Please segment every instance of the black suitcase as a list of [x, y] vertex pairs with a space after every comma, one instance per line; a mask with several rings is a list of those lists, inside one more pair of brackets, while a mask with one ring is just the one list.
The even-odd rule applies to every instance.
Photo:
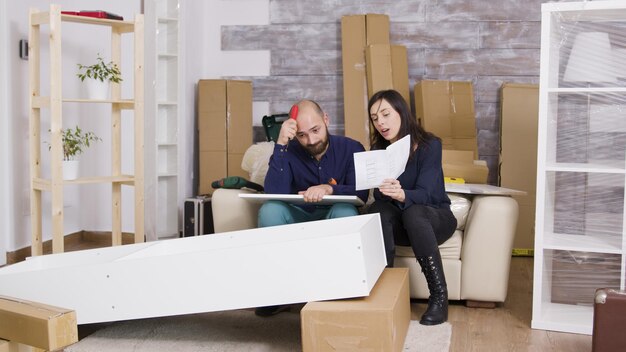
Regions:
[[266, 135], [267, 141], [271, 141], [276, 142], [283, 122], [289, 118], [289, 114], [285, 113], [283, 114], [267, 115], [263, 116], [262, 120], [262, 124]]
[[198, 197], [186, 199], [184, 203], [184, 220], [183, 237], [195, 236], [214, 233], [214, 229], [211, 204], [211, 198], [207, 196], [196, 196]]

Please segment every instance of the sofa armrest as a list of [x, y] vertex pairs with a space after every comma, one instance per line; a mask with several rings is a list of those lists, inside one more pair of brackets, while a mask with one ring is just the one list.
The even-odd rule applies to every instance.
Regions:
[[462, 264], [461, 285], [462, 299], [481, 301], [502, 302], [506, 299], [513, 243], [518, 217], [518, 204], [512, 197], [504, 196], [478, 196], [474, 197], [466, 225], [461, 255]]
[[211, 202], [214, 226], [215, 233], [257, 228], [257, 217], [260, 204], [240, 198], [239, 193], [254, 193], [253, 191], [242, 189], [227, 189], [221, 188], [214, 191], [211, 198]]

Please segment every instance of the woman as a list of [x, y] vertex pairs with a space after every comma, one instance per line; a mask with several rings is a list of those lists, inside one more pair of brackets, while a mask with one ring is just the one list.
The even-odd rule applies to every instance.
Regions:
[[448, 314], [448, 302], [447, 287], [438, 246], [451, 237], [456, 228], [457, 222], [450, 208], [450, 201], [445, 192], [443, 173], [441, 164], [442, 148], [440, 139], [422, 128], [411, 114], [409, 107], [400, 94], [392, 89], [378, 92], [371, 97], [368, 106], [370, 117], [371, 143], [371, 150], [383, 149], [405, 136], [410, 135], [411, 152], [404, 172], [397, 179], [386, 179], [374, 192], [375, 201], [370, 208], [369, 213], [380, 213], [388, 266], [393, 267], [395, 244], [411, 246], [428, 284], [430, 295], [427, 309], [419, 322], [424, 325], [436, 325], [446, 321]]

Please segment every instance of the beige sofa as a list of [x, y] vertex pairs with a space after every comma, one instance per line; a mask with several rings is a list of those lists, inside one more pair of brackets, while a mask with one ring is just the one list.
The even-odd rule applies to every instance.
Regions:
[[[448, 193], [452, 203], [452, 209], [458, 221], [457, 230], [451, 238], [440, 246], [449, 293], [449, 300], [465, 300], [471, 306], [494, 307], [496, 302], [502, 302], [506, 299], [512, 246], [518, 215], [518, 203], [510, 196], [464, 195]], [[253, 192], [249, 190], [217, 189], [212, 196], [212, 207], [215, 233], [253, 228], [257, 227], [257, 215], [259, 204], [242, 199], [238, 195], [242, 192]], [[420, 267], [413, 255], [411, 247], [396, 247], [395, 267], [408, 267], [410, 271], [410, 293], [412, 298], [428, 298], [428, 289]], [[250, 180], [263, 185], [267, 162], [274, 145], [268, 142], [252, 146], [244, 156], [242, 167], [250, 173]]]

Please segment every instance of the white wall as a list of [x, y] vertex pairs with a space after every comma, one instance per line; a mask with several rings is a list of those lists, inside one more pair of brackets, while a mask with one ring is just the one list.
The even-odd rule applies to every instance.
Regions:
[[[184, 74], [181, 93], [185, 98], [184, 106], [181, 114], [185, 119], [186, 123], [181, 132], [182, 138], [186, 143], [181, 149], [186, 155], [182, 164], [183, 170], [181, 174], [186, 176], [180, 192], [185, 198], [191, 196], [194, 185], [194, 161], [192, 157], [194, 149], [194, 142], [197, 137], [195, 128], [197, 83], [199, 79], [212, 79], [233, 76], [269, 76], [270, 60], [270, 51], [221, 51], [221, 25], [261, 25], [269, 23], [269, 0], [183, 0], [182, 4], [184, 29], [182, 49], [184, 59], [183, 70]], [[254, 124], [261, 125], [260, 121], [262, 116], [268, 113], [269, 109], [268, 104], [263, 102], [254, 102], [253, 107]]]
[[[16, 52], [19, 39], [28, 39], [28, 13], [31, 6], [46, 11], [51, 1], [37, 0], [3, 1], [3, 14], [12, 14], [6, 18], [7, 40], [2, 47], [2, 51], [7, 53], [8, 72], [5, 79], [10, 85], [6, 105], [6, 116], [10, 117], [6, 131], [12, 139], [8, 164], [9, 174], [3, 177], [7, 179], [6, 186], [10, 191], [8, 208], [14, 212], [8, 215], [12, 228], [6, 240], [6, 249], [10, 251], [29, 246], [31, 230], [30, 221], [30, 190], [28, 127], [28, 62], [20, 59]], [[110, 37], [107, 29], [73, 24], [63, 24], [63, 95], [67, 97], [79, 97], [81, 88], [75, 75], [77, 62], [88, 63], [98, 52], [105, 58], [110, 58]], [[65, 234], [85, 229], [94, 230], [111, 230], [110, 185], [86, 186], [67, 186], [64, 196]], [[110, 123], [108, 106], [90, 106], [74, 104], [63, 104], [64, 128], [80, 122], [81, 128], [96, 131], [105, 141], [88, 150], [82, 157], [81, 171], [89, 175], [101, 175], [110, 174]], [[107, 10], [131, 20], [140, 10], [140, 0], [111, 0], [106, 3]], [[59, 0], [53, 2], [61, 5], [63, 10], [102, 9], [102, 0]], [[42, 94], [48, 94], [48, 67], [47, 26], [42, 26], [42, 61]], [[122, 70], [132, 67], [132, 38], [123, 38]], [[50, 198], [46, 191], [43, 198], [44, 225], [44, 240], [50, 239]], [[42, 145], [42, 167], [44, 176], [49, 175], [49, 155], [46, 145]], [[42, 109], [42, 140], [46, 141], [49, 119], [48, 109]], [[125, 190], [123, 209], [132, 213], [132, 191]], [[132, 73], [124, 76], [126, 83], [122, 88], [123, 96], [128, 98], [132, 82]], [[123, 158], [123, 171], [132, 172], [132, 159]], [[124, 221], [124, 231], [132, 231], [132, 215], [130, 221]], [[124, 128], [130, 119], [124, 115]]]
[[[181, 107], [182, 124], [181, 133], [182, 175], [179, 195], [183, 198], [191, 196], [194, 186], [194, 142], [196, 138], [196, 87], [198, 79], [217, 78], [232, 76], [264, 76], [269, 74], [270, 60], [269, 51], [221, 52], [221, 36], [220, 25], [268, 24], [269, 20], [269, 0], [182, 0], [183, 41], [182, 46], [182, 94], [184, 101]], [[37, 0], [8, 1], [0, 0], [0, 20], [5, 15], [6, 41], [0, 43], [0, 75], [4, 67], [7, 71], [0, 85], [0, 114], [7, 117], [0, 120], [0, 192], [5, 195], [0, 202], [1, 209], [10, 209], [0, 214], [0, 230], [9, 236], [0, 236], [0, 262], [5, 259], [4, 251], [13, 251], [30, 245], [30, 182], [28, 152], [28, 62], [18, 58], [16, 50], [19, 39], [28, 39], [28, 13], [30, 6], [45, 10], [51, 1]], [[81, 230], [110, 231], [111, 223], [110, 186], [67, 186], [65, 194], [65, 232], [69, 233]], [[80, 120], [81, 126], [97, 132], [106, 141], [90, 149], [85, 156], [81, 171], [103, 174], [109, 173], [110, 165], [108, 108], [104, 107], [64, 105], [64, 121], [76, 123]], [[74, 76], [74, 68], [77, 62], [85, 62], [97, 52], [108, 55], [110, 50], [106, 35], [94, 33], [83, 27], [63, 31], [63, 77], [64, 95], [79, 94], [80, 88]], [[57, 0], [63, 9], [103, 9], [121, 15], [130, 21], [140, 10], [140, 0], [108, 0], [105, 7], [100, 0]], [[123, 219], [123, 231], [133, 231], [133, 200], [131, 187], [124, 187]], [[124, 35], [122, 69], [132, 64], [132, 43]], [[50, 239], [49, 195], [44, 197], [44, 240]], [[267, 103], [255, 102], [253, 107], [255, 124], [259, 125], [260, 117], [267, 113]], [[123, 171], [132, 173], [132, 159], [124, 155]], [[123, 96], [128, 97], [132, 77], [125, 78], [127, 84], [123, 86]], [[42, 66], [42, 88], [46, 83], [47, 69]], [[124, 145], [132, 145], [132, 135], [125, 134]], [[6, 99], [2, 101], [3, 83], [7, 86]], [[45, 146], [42, 150], [42, 159], [48, 154]], [[47, 49], [43, 49], [43, 59], [47, 60]], [[44, 169], [50, 164], [45, 160], [41, 163]], [[42, 125], [50, 118], [42, 116]], [[42, 135], [48, 130], [42, 126]], [[2, 63], [1, 58], [6, 58], [6, 65]], [[124, 118], [125, 124], [131, 118]]]
[[[7, 106], [7, 93], [8, 79], [1, 79], [0, 82], [0, 265], [6, 264], [6, 255], [9, 236], [8, 235], [13, 233], [13, 209], [8, 205], [12, 203], [13, 194], [10, 191], [10, 171], [11, 139], [9, 128], [10, 121]], [[6, 1], [2, 0], [0, 3], [0, 48], [7, 48], [7, 20]], [[7, 77], [8, 68], [7, 64], [8, 50], [0, 50], [0, 77]]]

